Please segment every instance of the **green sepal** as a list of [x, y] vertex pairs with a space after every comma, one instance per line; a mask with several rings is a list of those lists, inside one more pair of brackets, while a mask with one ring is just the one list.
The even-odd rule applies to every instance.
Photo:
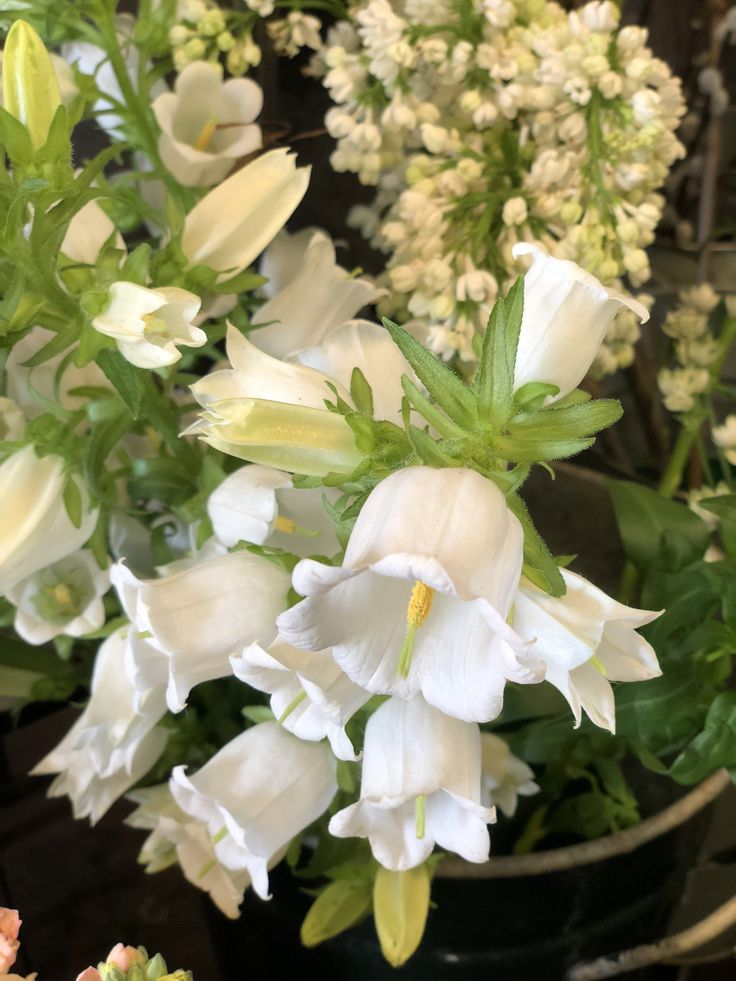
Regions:
[[119, 351], [107, 348], [99, 351], [96, 360], [98, 365], [119, 394], [132, 415], [133, 419], [137, 419], [140, 413], [143, 401], [144, 390], [141, 370], [127, 361]]
[[507, 496], [507, 505], [521, 523], [524, 534], [524, 570], [526, 575], [536, 585], [552, 596], [559, 597], [565, 594], [566, 590], [565, 582], [553, 556], [536, 530], [525, 504], [519, 496], [512, 493]]
[[453, 371], [441, 362], [404, 329], [384, 317], [382, 322], [397, 345], [434, 401], [443, 409], [452, 420], [465, 430], [475, 429], [478, 422], [478, 414], [476, 401], [471, 391]]
[[474, 383], [474, 388], [477, 395], [479, 412], [482, 420], [498, 430], [510, 415], [512, 401], [516, 358], [523, 315], [524, 299], [524, 278], [519, 276], [504, 299], [497, 300], [491, 312], [484, 336], [480, 362]]

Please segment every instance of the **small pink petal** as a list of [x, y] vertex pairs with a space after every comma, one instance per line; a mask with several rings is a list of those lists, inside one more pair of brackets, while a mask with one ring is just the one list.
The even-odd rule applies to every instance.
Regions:
[[126, 972], [133, 965], [143, 962], [143, 958], [140, 952], [135, 948], [118, 943], [112, 949], [108, 955], [106, 963], [117, 967]]
[[100, 973], [96, 968], [90, 966], [88, 968], [78, 975], [76, 981], [102, 981]]

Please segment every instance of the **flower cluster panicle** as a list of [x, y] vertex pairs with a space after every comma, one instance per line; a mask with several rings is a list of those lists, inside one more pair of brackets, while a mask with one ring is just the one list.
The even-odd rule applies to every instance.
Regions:
[[[385, 314], [420, 323], [434, 352], [473, 360], [472, 337], [485, 326], [494, 299], [519, 269], [510, 252], [518, 240], [535, 240], [557, 255], [576, 261], [609, 283], [624, 275], [636, 287], [650, 276], [645, 247], [652, 242], [664, 201], [656, 192], [683, 148], [674, 134], [684, 108], [679, 82], [646, 45], [646, 30], [631, 26], [620, 28], [618, 8], [612, 2], [591, 2], [569, 15], [556, 3], [516, 0], [496, 4], [467, 0], [453, 5], [364, 0], [331, 30], [313, 65], [336, 104], [326, 115], [326, 125], [338, 144], [330, 160], [337, 171], [349, 171], [378, 189], [372, 206], [361, 206], [352, 220], [388, 258], [385, 280], [391, 291], [381, 307]], [[637, 336], [632, 324], [617, 323], [595, 368], [600, 375], [628, 362]]]
[[711, 367], [718, 358], [721, 346], [711, 330], [710, 315], [718, 304], [720, 297], [709, 283], [704, 283], [679, 291], [678, 302], [667, 314], [662, 326], [663, 332], [674, 341], [675, 367], [661, 367], [657, 377], [658, 383], [666, 408], [673, 413], [683, 413], [693, 409], [701, 395], [707, 391], [711, 384]]
[[220, 5], [214, 0], [178, 0], [176, 22], [169, 28], [169, 42], [174, 65], [177, 71], [181, 71], [189, 65], [200, 61], [219, 62], [224, 54], [228, 73], [235, 77], [243, 76], [250, 68], [260, 65], [262, 57], [261, 48], [254, 42], [252, 30], [258, 16], [269, 16], [274, 6], [269, 2], [248, 4], [252, 14], [240, 14]]

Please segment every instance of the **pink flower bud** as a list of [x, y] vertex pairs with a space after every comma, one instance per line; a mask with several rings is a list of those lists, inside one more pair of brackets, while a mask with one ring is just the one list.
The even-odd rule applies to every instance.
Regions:
[[0, 907], [0, 972], [5, 973], [15, 963], [19, 946], [18, 935], [21, 922], [17, 910]]
[[112, 949], [108, 955], [106, 963], [117, 967], [126, 972], [131, 967], [144, 961], [143, 956], [138, 949], [118, 943]]
[[101, 976], [99, 972], [96, 968], [90, 966], [88, 968], [78, 975], [76, 981], [101, 981]]

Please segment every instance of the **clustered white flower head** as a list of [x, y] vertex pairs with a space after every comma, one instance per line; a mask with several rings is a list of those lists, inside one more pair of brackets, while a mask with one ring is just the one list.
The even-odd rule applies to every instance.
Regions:
[[719, 296], [710, 284], [705, 283], [679, 291], [678, 302], [665, 318], [662, 331], [674, 340], [674, 352], [678, 366], [671, 368], [663, 367], [658, 374], [658, 383], [666, 408], [673, 413], [686, 412], [692, 409], [696, 403], [697, 397], [707, 390], [711, 382], [710, 367], [719, 355], [720, 347], [710, 328], [709, 317], [719, 301]]
[[[378, 185], [374, 205], [357, 209], [353, 219], [371, 241], [389, 255], [386, 278], [391, 290], [383, 311], [404, 322], [412, 317], [426, 328], [431, 348], [443, 356], [473, 360], [472, 337], [485, 326], [494, 298], [520, 270], [510, 254], [515, 242], [535, 240], [555, 255], [574, 260], [609, 283], [624, 275], [636, 287], [650, 276], [645, 247], [651, 243], [664, 201], [655, 191], [663, 183], [669, 166], [684, 150], [673, 133], [684, 110], [679, 82], [646, 45], [646, 30], [632, 26], [619, 29], [616, 4], [594, 1], [569, 15], [558, 4], [529, 0], [464, 3], [462, 19], [453, 5], [363, 0], [330, 33], [314, 64], [336, 104], [326, 115], [326, 124], [338, 143], [331, 159], [335, 170], [355, 172], [364, 184]], [[600, 374], [628, 363], [639, 331], [633, 320], [612, 326], [611, 353], [595, 365]]]
[[[211, 536], [196, 553], [144, 577], [119, 560], [110, 575], [129, 624], [100, 648], [91, 702], [75, 728], [38, 771], [59, 773], [52, 792], [69, 792], [79, 813], [98, 817], [161, 751], [166, 733], [157, 725], [165, 709], [181, 713], [199, 684], [228, 677], [268, 696], [273, 719], [247, 727], [195, 772], [176, 765], [168, 785], [134, 795], [139, 807], [130, 822], [151, 832], [140, 858], [151, 869], [179, 861], [188, 880], [208, 891], [227, 914], [234, 917], [247, 887], [268, 898], [268, 873], [294, 837], [326, 813], [337, 791], [337, 760], [362, 766], [360, 792], [328, 819], [331, 835], [367, 838], [377, 862], [399, 872], [423, 863], [437, 845], [475, 862], [486, 861], [495, 806], [512, 815], [519, 798], [539, 791], [532, 771], [500, 737], [480, 730], [501, 716], [506, 682], [528, 685], [550, 682], [568, 699], [576, 727], [585, 713], [596, 725], [615, 732], [612, 681], [644, 680], [660, 674], [656, 655], [636, 630], [658, 615], [619, 604], [581, 577], [564, 570], [565, 595], [554, 599], [523, 575], [524, 531], [496, 482], [467, 467], [408, 466], [390, 473], [368, 492], [345, 543], [327, 514], [340, 492], [300, 486], [291, 473], [348, 472], [362, 460], [345, 419], [324, 406], [330, 395], [351, 406], [353, 369], [358, 366], [371, 387], [378, 419], [401, 420], [402, 377], [414, 375], [385, 328], [353, 317], [377, 295], [370, 283], [348, 276], [323, 232], [278, 235], [261, 264], [271, 279], [248, 339], [231, 324], [226, 342], [231, 367], [216, 369], [191, 387], [203, 410], [190, 431], [243, 461], [209, 492], [206, 507]], [[540, 382], [558, 389], [549, 402], [568, 396], [589, 368], [609, 320], [623, 307], [644, 318], [645, 308], [602, 284], [571, 262], [521, 244], [534, 258], [528, 275], [512, 389]], [[113, 660], [119, 705], [107, 709]], [[351, 720], [367, 710], [362, 747]], [[233, 236], [232, 216], [223, 217], [223, 236]], [[282, 553], [294, 558], [290, 565], [271, 560]], [[112, 721], [94, 724], [104, 710]]]

